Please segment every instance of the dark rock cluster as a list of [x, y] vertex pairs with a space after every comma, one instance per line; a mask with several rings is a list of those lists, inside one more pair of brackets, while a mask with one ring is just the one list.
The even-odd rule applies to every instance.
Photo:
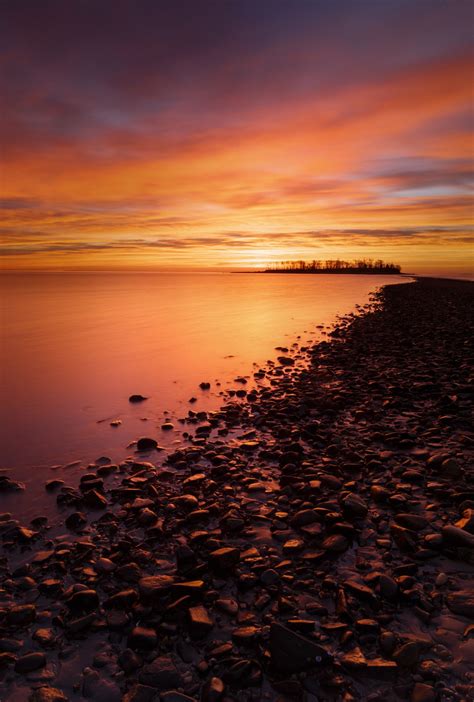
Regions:
[[474, 542], [473, 435], [474, 284], [423, 280], [415, 283], [385, 287], [368, 308], [341, 321], [329, 342], [292, 350], [256, 373], [257, 384], [213, 414], [190, 412], [184, 420], [187, 446], [171, 453], [156, 454], [157, 440], [140, 438], [137, 455], [116, 466], [103, 459], [90, 466], [77, 488], [59, 482], [46, 488], [56, 491], [63, 522], [53, 535], [42, 517], [26, 528], [6, 513], [0, 516], [2, 588], [0, 592], [0, 699], [48, 702], [83, 699], [104, 702], [224, 702], [254, 700], [303, 700], [307, 702], [395, 701], [432, 702], [474, 700]]

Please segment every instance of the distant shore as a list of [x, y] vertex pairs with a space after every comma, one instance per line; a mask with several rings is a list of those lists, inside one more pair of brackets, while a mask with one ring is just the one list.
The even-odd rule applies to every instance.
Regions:
[[1, 699], [27, 699], [38, 702], [90, 699], [111, 702], [171, 701], [344, 700], [435, 702], [467, 700], [472, 691], [469, 666], [474, 608], [474, 434], [472, 429], [474, 336], [474, 282], [419, 277], [415, 282], [384, 286], [359, 314], [346, 315], [323, 342], [310, 346], [282, 348], [277, 360], [254, 372], [262, 387], [246, 390], [216, 413], [183, 421], [190, 445], [164, 455], [154, 450], [152, 433], [146, 450], [115, 466], [105, 458], [89, 466], [78, 487], [49, 483], [63, 512], [63, 525], [55, 536], [43, 516], [24, 526], [4, 514], [0, 518], [4, 552], [0, 615]]

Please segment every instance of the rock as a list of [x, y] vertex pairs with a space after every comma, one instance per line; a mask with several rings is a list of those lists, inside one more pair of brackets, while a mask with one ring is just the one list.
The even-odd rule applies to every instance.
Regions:
[[140, 394], [131, 394], [133, 395], [129, 396], [129, 402], [132, 403], [139, 403], [144, 401], [148, 399], [148, 398]]
[[204, 606], [197, 606], [189, 608], [188, 613], [189, 625], [191, 636], [194, 638], [203, 638], [213, 629], [214, 624], [207, 611]]
[[397, 664], [399, 666], [405, 668], [410, 668], [416, 665], [418, 662], [420, 654], [420, 645], [416, 642], [408, 642], [399, 647], [393, 654], [393, 659]]
[[164, 596], [169, 590], [174, 581], [173, 577], [166, 575], [158, 575], [156, 576], [147, 576], [140, 579], [138, 583], [139, 591], [141, 596], [146, 599], [151, 599]]
[[256, 640], [259, 634], [259, 629], [254, 626], [248, 626], [244, 627], [240, 627], [232, 631], [232, 639], [239, 645], [248, 645]]
[[290, 357], [284, 356], [278, 356], [277, 359], [280, 364], [284, 366], [293, 366], [295, 363], [294, 359]]
[[68, 697], [60, 690], [56, 688], [48, 687], [41, 687], [38, 689], [34, 690], [28, 698], [29, 702], [68, 702]]
[[353, 493], [349, 493], [341, 502], [343, 508], [344, 514], [348, 519], [361, 519], [365, 517], [368, 512], [368, 508], [366, 503], [360, 496]]
[[290, 521], [291, 526], [296, 527], [300, 527], [308, 525], [314, 523], [317, 519], [317, 515], [313, 509], [307, 509], [296, 512]]
[[295, 554], [303, 550], [304, 546], [304, 541], [300, 539], [290, 539], [283, 544], [282, 549], [285, 554], [290, 555]]
[[474, 535], [474, 509], [469, 508], [465, 510], [464, 509], [462, 518], [454, 524], [456, 527], [464, 530]]
[[211, 386], [209, 382], [201, 382], [199, 385], [199, 387], [203, 390], [209, 390]]
[[91, 612], [99, 606], [99, 598], [97, 592], [91, 589], [85, 589], [73, 593], [66, 601], [68, 607], [73, 610], [83, 612]]
[[429, 523], [427, 519], [420, 515], [413, 514], [409, 513], [401, 513], [396, 515], [395, 516], [395, 521], [400, 525], [407, 528], [415, 531], [419, 531], [425, 529]]
[[43, 667], [46, 665], [46, 657], [44, 653], [40, 652], [31, 652], [33, 653], [26, 654], [17, 659], [15, 666], [15, 671], [20, 674], [26, 674]]
[[30, 603], [25, 605], [14, 605], [7, 611], [6, 618], [8, 625], [20, 627], [27, 626], [36, 620], [36, 607]]
[[474, 591], [462, 590], [457, 592], [451, 593], [446, 597], [446, 603], [451, 612], [474, 619]]
[[435, 689], [431, 686], [424, 683], [416, 683], [411, 693], [410, 702], [436, 702], [436, 694]]
[[227, 598], [221, 598], [216, 601], [216, 606], [222, 611], [231, 616], [235, 616], [239, 610], [239, 605], [235, 600]]
[[15, 492], [22, 491], [26, 489], [26, 485], [21, 482], [13, 480], [4, 475], [0, 475], [0, 492]]
[[66, 517], [65, 524], [68, 529], [75, 531], [82, 529], [87, 523], [87, 519], [83, 513], [79, 512], [75, 512]]
[[380, 594], [386, 599], [390, 601], [396, 600], [398, 593], [398, 585], [394, 579], [387, 575], [381, 574], [379, 578], [379, 584]]
[[186, 695], [174, 690], [161, 694], [160, 698], [161, 702], [196, 702], [196, 699], [187, 695]]
[[327, 664], [332, 661], [332, 656], [320, 645], [308, 639], [278, 623], [275, 622], [271, 624], [270, 633], [270, 649], [272, 666], [275, 670], [290, 673], [302, 671], [315, 666]]
[[152, 650], [157, 644], [158, 638], [155, 630], [150, 628], [135, 626], [132, 630], [128, 638], [128, 646], [134, 650]]
[[280, 576], [276, 570], [272, 569], [267, 569], [260, 574], [260, 580], [263, 585], [270, 586], [275, 586], [279, 584], [280, 580]]
[[139, 674], [139, 680], [142, 684], [150, 686], [160, 691], [172, 690], [182, 685], [182, 679], [171, 656], [160, 656], [143, 667]]
[[340, 553], [347, 550], [350, 544], [347, 538], [341, 534], [336, 534], [329, 536], [323, 541], [322, 546], [323, 549], [329, 552], [336, 553]]
[[443, 540], [448, 546], [461, 547], [461, 548], [474, 549], [474, 534], [471, 534], [463, 529], [452, 525], [448, 525], [442, 528], [441, 532]]
[[94, 489], [85, 492], [83, 499], [84, 504], [88, 507], [92, 509], [105, 509], [107, 506], [107, 500], [104, 495], [103, 495]]
[[208, 681], [204, 686], [202, 691], [201, 702], [220, 702], [225, 690], [225, 686], [223, 681], [219, 678], [215, 677], [211, 677]]
[[142, 437], [137, 440], [136, 446], [138, 451], [147, 451], [155, 449], [158, 447], [158, 443], [155, 439], [147, 437]]
[[209, 563], [212, 568], [221, 574], [225, 574], [232, 571], [239, 562], [240, 560], [240, 553], [239, 549], [235, 548], [224, 547], [214, 551], [209, 554]]

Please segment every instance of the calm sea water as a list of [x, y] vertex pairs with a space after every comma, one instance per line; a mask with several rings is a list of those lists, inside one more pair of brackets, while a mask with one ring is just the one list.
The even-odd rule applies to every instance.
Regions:
[[[73, 274], [7, 274], [0, 279], [2, 304], [2, 383], [0, 468], [28, 484], [28, 491], [14, 498], [16, 503], [44, 493], [43, 482], [53, 477], [69, 477], [80, 468], [64, 468], [65, 464], [79, 459], [84, 465], [105, 454], [118, 461], [131, 453], [128, 443], [142, 435], [152, 435], [162, 444], [181, 441], [182, 425], [176, 424], [176, 432], [161, 432], [164, 417], [183, 417], [189, 409], [215, 409], [223, 403], [223, 391], [241, 387], [233, 381], [239, 375], [252, 376], [256, 366], [278, 356], [275, 346], [315, 340], [322, 336], [316, 325], [331, 325], [336, 319], [368, 301], [370, 292], [386, 283], [405, 280], [372, 276], [299, 276], [217, 273], [81, 273]], [[134, 392], [149, 396], [147, 403], [131, 405], [127, 397]], [[211, 381], [211, 392], [203, 392], [198, 388], [200, 381]], [[109, 424], [117, 418], [123, 423], [115, 429]], [[187, 402], [192, 395], [198, 399], [192, 406]]]

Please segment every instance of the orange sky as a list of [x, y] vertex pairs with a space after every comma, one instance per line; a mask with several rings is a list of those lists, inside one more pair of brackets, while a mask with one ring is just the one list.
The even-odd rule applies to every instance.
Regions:
[[398, 263], [407, 271], [465, 273], [473, 269], [472, 131], [473, 107], [473, 59], [469, 46], [472, 4], [432, 2], [333, 2], [268, 2], [187, 3], [174, 10], [166, 3], [144, 1], [109, 4], [107, 18], [96, 3], [47, 3], [51, 13], [38, 12], [38, 3], [11, 3], [4, 28], [6, 47], [2, 91], [6, 106], [2, 116], [2, 248], [4, 269], [111, 269], [175, 267], [255, 267], [278, 259], [375, 257]]

